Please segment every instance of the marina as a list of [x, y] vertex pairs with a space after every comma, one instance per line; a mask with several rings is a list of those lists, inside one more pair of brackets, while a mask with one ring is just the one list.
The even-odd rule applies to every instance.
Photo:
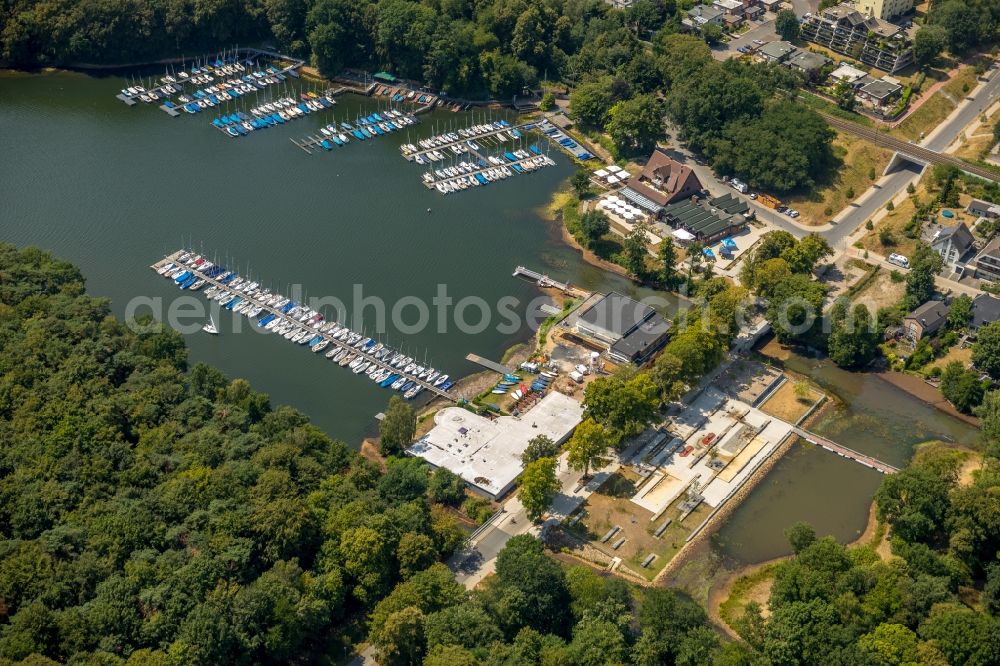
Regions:
[[[259, 327], [319, 354], [358, 375], [364, 375], [381, 387], [400, 392], [409, 401], [425, 391], [454, 402], [459, 399], [448, 391], [456, 384], [449, 376], [405, 354], [335, 321], [329, 321], [319, 312], [261, 286], [260, 282], [241, 277], [237, 272], [209, 261], [193, 251], [180, 249], [149, 267], [162, 277], [172, 280], [181, 290], [199, 291], [222, 308], [247, 317]], [[210, 334], [219, 334], [213, 318], [203, 329]]]
[[297, 146], [310, 155], [316, 148], [328, 151], [347, 145], [353, 138], [359, 141], [373, 139], [386, 134], [393, 133], [418, 122], [416, 116], [396, 109], [389, 109], [357, 118], [353, 124], [345, 121], [339, 123], [335, 122], [320, 128], [320, 136], [309, 136], [302, 140], [289, 139]]
[[450, 156], [462, 155], [470, 149], [479, 150], [481, 146], [498, 146], [508, 142], [516, 141], [522, 138], [522, 131], [534, 126], [530, 124], [512, 126], [507, 120], [500, 120], [476, 124], [450, 132], [443, 133], [418, 141], [416, 145], [410, 142], [399, 147], [404, 158], [422, 165], [445, 160]]
[[247, 135], [257, 130], [284, 124], [316, 112], [331, 108], [336, 104], [332, 90], [322, 94], [311, 92], [300, 94], [301, 101], [296, 102], [292, 96], [284, 97], [272, 102], [266, 102], [250, 109], [248, 114], [241, 111], [215, 118], [212, 122], [213, 127], [234, 138]]
[[423, 174], [424, 184], [429, 188], [437, 189], [443, 195], [485, 185], [516, 175], [530, 173], [542, 168], [555, 165], [554, 160], [540, 152], [536, 145], [531, 145], [529, 150], [508, 151], [501, 156], [485, 156], [475, 153], [478, 159], [474, 162], [462, 161], [451, 167], [438, 168]]
[[[196, 113], [285, 81], [289, 78], [298, 78], [297, 69], [303, 65], [304, 61], [257, 49], [236, 49], [217, 56], [194, 60], [189, 68], [185, 61], [178, 72], [169, 65], [165, 70], [164, 75], [143, 85], [131, 80], [115, 97], [129, 106], [134, 106], [140, 101], [148, 104], [161, 102], [160, 108], [170, 116], [179, 116], [181, 112]], [[201, 86], [189, 93], [185, 92], [188, 85]], [[272, 64], [267, 65], [259, 64], [265, 58], [272, 59]], [[282, 67], [276, 66], [279, 61], [290, 61]], [[170, 98], [178, 94], [176, 101]]]

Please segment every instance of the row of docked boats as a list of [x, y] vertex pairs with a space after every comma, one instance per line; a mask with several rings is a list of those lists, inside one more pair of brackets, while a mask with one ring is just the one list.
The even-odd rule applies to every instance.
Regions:
[[282, 124], [304, 116], [310, 113], [332, 107], [336, 102], [328, 96], [316, 96], [316, 98], [308, 98], [300, 102], [296, 102], [290, 97], [284, 98], [263, 104], [250, 110], [250, 114], [238, 112], [213, 119], [212, 125], [233, 137], [244, 136], [254, 131]]
[[308, 137], [312, 142], [326, 150], [345, 145], [350, 141], [348, 134], [361, 141], [398, 131], [417, 122], [415, 117], [397, 110], [389, 110], [371, 113], [367, 116], [357, 118], [354, 124], [342, 121], [339, 126], [335, 123], [320, 128], [321, 137]]
[[[183, 86], [188, 83], [198, 85], [212, 84], [207, 87], [194, 92], [191, 97], [182, 94], [179, 99], [184, 103], [205, 99], [209, 100], [210, 96], [217, 95], [218, 99], [225, 100], [227, 94], [235, 98], [241, 93], [255, 91], [269, 84], [286, 80], [279, 69], [273, 65], [261, 70], [249, 72], [247, 66], [239, 62], [224, 63], [217, 60], [217, 66], [209, 65], [192, 67], [190, 71], [182, 71], [174, 75], [167, 74], [159, 79], [158, 85], [147, 89], [139, 85], [129, 86], [120, 91], [124, 97], [150, 103], [163, 99], [165, 105], [173, 109], [175, 105], [167, 98], [171, 95], [183, 92]], [[215, 84], [212, 82], [225, 77], [234, 77], [229, 80]]]
[[420, 144], [407, 143], [400, 147], [404, 157], [422, 165], [441, 161], [473, 151], [481, 150], [483, 144], [493, 146], [501, 145], [508, 141], [521, 139], [524, 135], [516, 128], [503, 128], [510, 124], [505, 121], [498, 121], [493, 125], [492, 134], [481, 136], [477, 139], [462, 136], [455, 132], [448, 133], [417, 142]]
[[[494, 135], [499, 136], [504, 129], [510, 127], [510, 123], [505, 120], [499, 120], [493, 122], [474, 125], [451, 132], [442, 133], [419, 141], [415, 144], [409, 143], [401, 145], [400, 150], [404, 156], [419, 152], [441, 147], [486, 135]], [[506, 140], [507, 136], [503, 136], [500, 140]]]
[[[448, 392], [454, 384], [447, 375], [349, 327], [334, 321], [327, 321], [321, 313], [263, 287], [259, 283], [213, 263], [191, 251], [179, 251], [174, 258], [154, 267], [157, 273], [173, 281], [180, 289], [199, 290], [208, 285], [204, 292], [206, 297], [217, 302], [223, 308], [255, 320], [257, 325], [294, 343], [304, 346], [359, 375], [363, 374], [382, 387], [400, 391], [406, 399], [413, 399], [429, 386]], [[213, 322], [211, 332], [217, 332]]]
[[476, 163], [463, 161], [454, 166], [436, 169], [423, 175], [423, 180], [428, 187], [432, 187], [443, 194], [447, 194], [492, 183], [519, 174], [529, 173], [555, 164], [554, 160], [540, 152], [536, 146], [531, 146], [531, 151], [520, 150], [504, 153], [505, 160], [498, 156], [487, 157], [488, 162], [479, 159]]
[[[178, 108], [190, 114], [198, 113], [207, 109], [224, 104], [247, 95], [264, 90], [267, 86], [283, 82], [287, 79], [280, 71], [276, 73], [260, 71], [245, 75], [241, 78], [235, 78], [224, 81], [216, 85], [194, 91], [190, 94], [179, 95], [177, 105], [167, 100], [163, 105], [174, 109]], [[254, 78], [259, 74], [262, 78]]]

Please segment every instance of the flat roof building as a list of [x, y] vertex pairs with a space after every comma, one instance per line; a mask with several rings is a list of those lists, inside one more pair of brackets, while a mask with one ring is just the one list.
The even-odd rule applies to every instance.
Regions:
[[610, 292], [576, 317], [575, 326], [579, 334], [598, 340], [607, 345], [609, 356], [618, 362], [642, 365], [667, 343], [670, 323], [652, 308], [616, 292]]
[[533, 408], [519, 416], [502, 416], [492, 419], [480, 416], [460, 407], [447, 407], [434, 414], [434, 428], [407, 449], [408, 454], [422, 458], [434, 467], [443, 467], [460, 476], [471, 489], [493, 500], [499, 499], [509, 492], [523, 470], [521, 455], [533, 437], [544, 434], [558, 444], [566, 440], [583, 418], [583, 406], [579, 401], [556, 391], [550, 391]]
[[713, 242], [746, 228], [749, 209], [748, 203], [729, 193], [709, 200], [691, 199], [666, 206], [663, 211], [666, 221], [675, 229], [682, 229], [688, 232], [701, 242]]

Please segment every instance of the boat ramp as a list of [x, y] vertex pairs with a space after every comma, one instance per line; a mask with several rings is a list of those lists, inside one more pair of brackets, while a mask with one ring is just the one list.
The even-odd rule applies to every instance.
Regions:
[[403, 358], [403, 354], [334, 322], [326, 322], [321, 314], [267, 289], [259, 289], [259, 283], [240, 276], [222, 266], [208, 261], [193, 251], [181, 249], [152, 264], [151, 268], [160, 275], [173, 280], [181, 289], [200, 290], [208, 299], [217, 301], [221, 307], [247, 316], [266, 331], [283, 333], [285, 338], [309, 348], [313, 353], [325, 352], [324, 356], [351, 370], [355, 374], [364, 374], [383, 387], [402, 391], [408, 400], [425, 391], [454, 402], [460, 399], [448, 391], [455, 385], [447, 375], [419, 366], [409, 357]]

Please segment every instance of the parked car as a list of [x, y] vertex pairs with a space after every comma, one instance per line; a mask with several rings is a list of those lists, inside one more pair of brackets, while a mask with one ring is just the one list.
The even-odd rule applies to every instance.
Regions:
[[765, 44], [765, 42], [763, 40], [759, 39], [754, 39], [752, 44], [759, 45], [757, 46]]
[[799, 217], [800, 214], [797, 210], [793, 209], [788, 209], [787, 213], [789, 217], [795, 218]]
[[680, 453], [681, 458], [682, 457], [687, 457], [693, 450], [693, 446], [689, 445], [688, 445], [684, 447], [684, 448]]
[[756, 200], [758, 195], [755, 193], [751, 193], [750, 192], [749, 197], [751, 200]]
[[775, 208], [776, 212], [780, 213], [781, 214], [785, 214], [789, 209], [789, 208], [785, 206], [780, 205]]
[[710, 432], [704, 436], [701, 440], [701, 444], [704, 446], [708, 446], [714, 441], [716, 437], [715, 433]]
[[742, 53], [740, 54], [745, 54], [749, 52], [749, 49], [746, 47], [738, 47], [738, 52]]
[[887, 257], [887, 262], [904, 268], [909, 268], [909, 261], [907, 257], [903, 255], [896, 253], [892, 253]]

